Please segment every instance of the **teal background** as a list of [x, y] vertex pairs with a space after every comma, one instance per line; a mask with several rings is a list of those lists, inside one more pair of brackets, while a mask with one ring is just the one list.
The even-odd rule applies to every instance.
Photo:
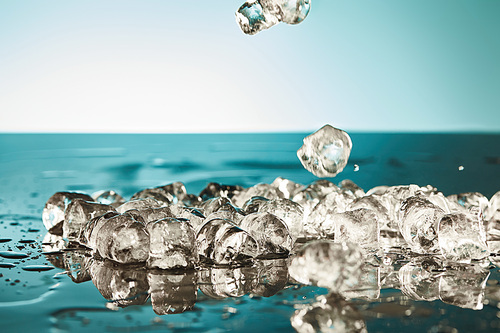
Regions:
[[296, 26], [281, 24], [254, 36], [245, 36], [235, 22], [234, 13], [243, 1], [205, 1], [193, 0], [171, 1], [16, 1], [0, 0], [0, 132], [216, 132], [311, 131], [327, 123], [350, 131], [445, 132], [500, 132], [500, 0], [382, 0], [378, 1], [312, 0], [311, 12], [304, 22]]

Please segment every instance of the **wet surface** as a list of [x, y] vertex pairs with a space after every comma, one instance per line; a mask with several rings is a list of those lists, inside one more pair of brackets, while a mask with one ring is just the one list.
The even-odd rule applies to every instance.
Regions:
[[[41, 211], [47, 199], [56, 191], [75, 190], [90, 192], [112, 189], [126, 197], [144, 188], [182, 181], [190, 192], [197, 193], [211, 181], [248, 186], [261, 182], [271, 183], [278, 175], [303, 184], [311, 183], [315, 178], [302, 168], [295, 154], [305, 134], [221, 135], [0, 135], [0, 321], [6, 331], [106, 331], [110, 332], [149, 331], [199, 332], [214, 331], [293, 331], [290, 318], [304, 309], [310, 312], [318, 296], [327, 294], [327, 289], [296, 284], [287, 275], [287, 259], [260, 260], [249, 266], [233, 268], [207, 268], [181, 272], [149, 270], [141, 266], [120, 266], [108, 261], [96, 260], [80, 249], [62, 249], [55, 239], [44, 239], [46, 233], [41, 218]], [[357, 320], [362, 320], [369, 332], [492, 332], [500, 329], [500, 274], [497, 257], [490, 257], [491, 262], [477, 262], [467, 265], [445, 266], [437, 260], [422, 260], [404, 255], [396, 249], [366, 270], [365, 288], [353, 291], [349, 304]], [[380, 185], [418, 184], [422, 186], [432, 184], [445, 194], [478, 191], [489, 197], [500, 189], [499, 176], [500, 135], [452, 135], [352, 134], [353, 148], [349, 164], [333, 181], [337, 183], [344, 179], [351, 179], [365, 189]], [[331, 304], [330, 317], [338, 301], [327, 299], [324, 304]]]

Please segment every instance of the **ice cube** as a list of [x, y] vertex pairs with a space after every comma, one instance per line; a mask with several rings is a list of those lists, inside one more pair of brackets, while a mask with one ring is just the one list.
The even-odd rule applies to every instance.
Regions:
[[153, 199], [159, 203], [163, 206], [167, 206], [173, 203], [174, 197], [171, 193], [167, 192], [164, 188], [160, 187], [150, 188], [142, 190], [136, 193], [131, 197], [131, 201], [141, 199]]
[[276, 216], [284, 221], [288, 227], [292, 238], [296, 239], [303, 235], [303, 211], [301, 206], [295, 202], [288, 199], [281, 198], [283, 199], [274, 199], [267, 202], [261, 206], [259, 212], [264, 213], [270, 213]]
[[487, 242], [490, 252], [498, 254], [500, 253], [500, 191], [493, 195], [489, 202], [489, 207], [485, 215], [486, 226], [487, 238]]
[[467, 209], [469, 209], [472, 207], [478, 207], [483, 214], [485, 214], [489, 206], [489, 202], [487, 198], [482, 194], [478, 192], [467, 192], [465, 193], [455, 194], [447, 197], [448, 200], [457, 203]]
[[303, 166], [317, 177], [334, 177], [343, 170], [346, 165], [351, 151], [352, 145], [351, 139], [347, 133], [339, 129], [333, 127], [329, 125], [325, 125], [316, 132], [304, 138], [302, 147], [297, 151], [297, 155]]
[[[150, 244], [150, 239], [149, 235], [146, 231], [144, 225], [138, 222], [128, 214], [123, 214], [114, 216], [104, 221], [97, 232], [96, 244], [96, 248], [99, 254], [104, 258], [110, 259], [119, 263], [131, 263], [144, 262], [148, 259]], [[95, 228], [92, 233], [96, 232]]]
[[221, 209], [210, 214], [206, 217], [203, 223], [204, 223], [213, 219], [223, 219], [228, 220], [232, 222], [237, 225], [240, 225], [240, 223], [244, 216], [237, 211], [235, 210], [223, 210]]
[[174, 216], [178, 219], [185, 219], [189, 221], [189, 222], [195, 231], [204, 223], [205, 217], [200, 210], [192, 207], [186, 207], [178, 204], [169, 206], [169, 207]]
[[438, 224], [445, 213], [442, 209], [421, 197], [415, 196], [407, 199], [402, 203], [400, 210], [399, 228], [402, 235], [408, 244], [412, 251], [420, 254], [435, 253], [439, 251], [437, 232]]
[[158, 187], [162, 189], [168, 194], [168, 198], [171, 203], [174, 204], [185, 201], [186, 199], [190, 200], [190, 199], [187, 193], [185, 186], [182, 182], [175, 182], [170, 184]]
[[94, 202], [90, 202], [79, 199], [75, 199], [67, 207], [65, 213], [65, 218], [63, 224], [63, 237], [74, 241], [78, 240], [81, 231], [85, 224], [93, 218], [103, 215], [109, 212], [117, 212], [112, 206], [105, 204], [101, 204]]
[[103, 204], [110, 205], [114, 207], [120, 206], [121, 204], [125, 203], [125, 199], [113, 190], [102, 190], [96, 192], [92, 194], [93, 201]]
[[143, 198], [139, 199], [131, 200], [123, 204], [116, 208], [117, 212], [121, 214], [129, 210], [134, 210], [132, 209], [140, 210], [150, 208], [158, 208], [163, 206], [167, 206], [163, 203], [161, 203], [156, 200], [152, 198], [148, 197], [149, 198]]
[[95, 286], [105, 299], [121, 307], [144, 304], [148, 297], [148, 289], [149, 289], [147, 276], [145, 270], [139, 267], [127, 266], [118, 265], [109, 261], [92, 260], [89, 268], [92, 281]]
[[[138, 211], [139, 214], [146, 225], [150, 223], [152, 223], [162, 219], [170, 218], [174, 218], [176, 217], [171, 210], [170, 207], [160, 207], [156, 208], [147, 208], [139, 210]], [[128, 212], [133, 213], [133, 209]], [[141, 221], [141, 220], [136, 218], [136, 220]]]
[[389, 228], [390, 221], [390, 217], [387, 209], [381, 202], [379, 196], [373, 195], [367, 195], [362, 197], [358, 198], [351, 202], [347, 206], [347, 210], [354, 210], [362, 208], [369, 209], [375, 213], [379, 222], [380, 230], [392, 230], [392, 228]]
[[242, 207], [241, 207], [245, 214], [249, 214], [254, 213], [259, 211], [260, 207], [264, 204], [270, 200], [264, 197], [257, 196], [251, 198], [244, 203]]
[[303, 21], [308, 14], [310, 9], [310, 0], [255, 0], [245, 2], [238, 10], [236, 13], [236, 19], [242, 31], [246, 34], [253, 35], [261, 31], [269, 28], [281, 21], [290, 24], [297, 24]]
[[486, 234], [484, 228], [482, 219], [475, 215], [467, 213], [454, 213], [445, 215], [441, 219], [439, 223], [437, 232], [439, 245], [442, 255], [448, 260], [460, 262], [470, 262], [471, 259], [480, 259], [488, 257], [490, 253], [486, 243]]
[[109, 213], [93, 218], [83, 226], [80, 234], [79, 239], [80, 244], [84, 245], [89, 248], [96, 250], [97, 248], [97, 237], [99, 234], [102, 227], [110, 218], [119, 215], [117, 212], [109, 212]]
[[195, 232], [189, 223], [172, 218], [165, 218], [147, 225], [147, 230], [150, 236], [149, 249], [149, 257], [147, 261], [148, 267], [166, 269], [193, 268], [198, 261], [198, 255], [196, 243], [196, 237]]
[[259, 244], [260, 251], [263, 256], [281, 255], [288, 254], [291, 250], [293, 245], [293, 241], [288, 228], [285, 222], [276, 216], [270, 213], [253, 213], [246, 216], [241, 222], [240, 227], [251, 234]]
[[222, 210], [231, 211], [236, 213], [239, 209], [240, 208], [235, 207], [230, 199], [226, 197], [217, 197], [206, 200], [200, 206], [200, 208], [203, 212], [205, 216], [207, 216], [217, 211]]
[[375, 266], [370, 263], [365, 263], [360, 267], [361, 273], [357, 282], [352, 286], [346, 289], [341, 292], [343, 296], [347, 299], [370, 299], [374, 300], [380, 297], [381, 282], [380, 277], [380, 267]]
[[446, 272], [440, 277], [439, 286], [439, 298], [445, 303], [451, 304], [463, 308], [477, 310], [481, 310], [483, 306], [484, 295], [486, 283], [490, 274], [489, 270], [483, 267], [479, 264], [454, 264], [447, 267]]
[[263, 197], [269, 199], [274, 199], [279, 198], [282, 193], [275, 187], [269, 184], [260, 183], [248, 188], [243, 190], [232, 198], [233, 202], [239, 207], [243, 207], [244, 203], [253, 197]]
[[350, 332], [363, 333], [367, 332], [366, 324], [361, 313], [357, 310], [355, 306], [349, 303], [337, 294], [332, 293], [327, 295], [322, 295], [316, 298], [316, 302], [309, 305], [305, 305], [300, 309], [296, 310], [290, 320], [293, 327], [298, 333], [323, 332], [338, 333]]
[[293, 258], [289, 267], [289, 272], [290, 276], [300, 283], [316, 285], [322, 287], [328, 288], [332, 291], [337, 292], [341, 290], [345, 290], [355, 285], [358, 281], [361, 274], [360, 268], [363, 262], [363, 254], [361, 248], [354, 244], [350, 243], [337, 243], [327, 240], [319, 240], [307, 243], [301, 248]]
[[156, 314], [160, 315], [180, 313], [194, 309], [197, 297], [197, 289], [195, 271], [189, 270], [182, 273], [173, 274], [173, 272], [153, 270], [149, 270], [147, 277], [149, 284], [149, 291], [153, 310]]
[[376, 213], [369, 209], [362, 208], [352, 211], [348, 211], [335, 214], [333, 218], [335, 226], [335, 242], [352, 242], [367, 250], [375, 251], [380, 248], [379, 240], [380, 234], [380, 230], [378, 218]]
[[343, 192], [354, 198], [359, 198], [364, 196], [365, 194], [364, 190], [352, 181], [347, 179], [345, 180], [344, 180], [339, 183], [339, 187], [341, 190]]
[[204, 201], [212, 198], [221, 197], [232, 198], [243, 190], [242, 186], [232, 185], [224, 185], [217, 183], [214, 182], [210, 183], [200, 192], [199, 197]]
[[198, 243], [198, 252], [201, 261], [206, 263], [226, 265], [248, 262], [259, 255], [259, 247], [257, 241], [247, 232], [243, 230], [230, 221], [221, 219], [214, 219], [203, 224], [198, 231], [196, 239]]
[[49, 198], [44, 207], [42, 215], [42, 219], [45, 227], [50, 233], [58, 235], [63, 235], [63, 229], [64, 215], [67, 207], [73, 200], [77, 199], [81, 199], [87, 201], [93, 201], [92, 197], [86, 194], [81, 193], [69, 192], [57, 192]]
[[280, 197], [284, 198], [289, 199], [293, 198], [294, 195], [305, 188], [305, 186], [301, 184], [296, 183], [292, 181], [281, 177], [277, 177], [271, 184], [273, 186], [281, 193]]
[[335, 230], [335, 226], [334, 217], [336, 213], [344, 212], [352, 200], [352, 197], [342, 192], [331, 192], [318, 203], [307, 216], [304, 212], [304, 234], [307, 236], [319, 236], [333, 239]]

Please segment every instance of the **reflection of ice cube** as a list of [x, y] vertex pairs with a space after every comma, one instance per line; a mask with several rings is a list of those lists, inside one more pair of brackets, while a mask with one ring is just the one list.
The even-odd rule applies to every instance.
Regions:
[[348, 332], [367, 333], [366, 324], [360, 312], [352, 305], [336, 294], [318, 296], [315, 303], [305, 306], [301, 309], [296, 310], [290, 320], [293, 327], [298, 333], [321, 332], [341, 333]]
[[288, 281], [288, 267], [286, 261], [288, 259], [273, 259], [271, 260], [261, 260], [257, 262], [258, 273], [257, 274], [258, 284], [254, 286], [251, 292], [256, 295], [265, 297], [269, 297], [274, 295], [285, 287]]
[[251, 261], [259, 255], [259, 247], [257, 241], [247, 232], [243, 230], [230, 221], [221, 219], [214, 219], [203, 224], [197, 233], [198, 251], [200, 260], [205, 262], [217, 264], [227, 265]]
[[81, 199], [87, 201], [93, 201], [92, 197], [88, 195], [80, 193], [70, 192], [57, 192], [49, 198], [44, 207], [42, 215], [42, 218], [44, 225], [50, 233], [62, 235], [63, 231], [62, 229], [63, 225], [65, 211], [67, 207], [73, 200], [77, 199]]
[[198, 260], [198, 255], [196, 245], [196, 236], [194, 230], [188, 222], [178, 220], [174, 218], [166, 218], [147, 225], [147, 230], [150, 236], [149, 253], [149, 257], [146, 264], [150, 267], [164, 269], [193, 268]]
[[174, 274], [164, 271], [153, 270], [149, 271], [147, 276], [149, 284], [149, 289], [153, 310], [156, 314], [161, 315], [179, 313], [192, 310], [195, 304], [197, 297], [197, 288], [195, 274], [195, 270], [189, 270], [180, 274]]
[[331, 241], [323, 240], [309, 242], [301, 248], [293, 258], [289, 267], [289, 275], [301, 283], [315, 285], [328, 288], [333, 291], [338, 291], [348, 289], [357, 283], [361, 274], [360, 268], [362, 264], [363, 255], [361, 250], [358, 246], [351, 243], [335, 243]]
[[480, 266], [479, 264], [455, 264], [447, 268], [446, 273], [441, 276], [439, 283], [439, 297], [443, 302], [467, 309], [480, 310], [483, 308], [483, 302], [486, 282], [490, 274], [489, 270]]
[[401, 287], [400, 287], [403, 294], [415, 300], [419, 300], [432, 301], [438, 299], [439, 295], [439, 277], [442, 273], [443, 269], [441, 263], [430, 256], [429, 258], [415, 259], [406, 264], [399, 269], [399, 278]]
[[489, 256], [489, 251], [486, 242], [486, 234], [484, 229], [483, 222], [479, 217], [472, 214], [455, 213], [445, 215], [440, 221], [438, 227], [438, 239], [441, 252], [446, 259], [453, 261], [468, 262], [472, 259], [481, 259]]
[[92, 281], [104, 298], [121, 307], [125, 307], [131, 305], [137, 305], [145, 303], [148, 297], [148, 280], [144, 269], [127, 266], [123, 266], [107, 261], [92, 260], [89, 268]]
[[216, 299], [220, 299], [230, 297], [240, 297], [252, 290], [258, 284], [257, 275], [255, 267], [222, 268], [222, 267], [217, 268], [216, 267], [205, 269], [199, 272], [199, 289], [207, 296]]
[[300, 161], [307, 170], [319, 177], [333, 177], [342, 171], [346, 165], [351, 151], [352, 145], [351, 139], [347, 133], [339, 129], [333, 127], [329, 125], [325, 125], [316, 132], [304, 138], [304, 144], [297, 152]]

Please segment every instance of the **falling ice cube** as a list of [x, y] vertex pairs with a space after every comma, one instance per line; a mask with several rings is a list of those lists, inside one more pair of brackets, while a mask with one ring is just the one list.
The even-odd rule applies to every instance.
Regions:
[[85, 201], [80, 199], [75, 199], [66, 207], [65, 218], [63, 224], [63, 237], [64, 237], [70, 240], [77, 240], [84, 225], [92, 219], [110, 212], [117, 212], [112, 206], [108, 205]]
[[256, 239], [259, 244], [261, 255], [268, 256], [288, 254], [291, 250], [293, 245], [293, 240], [285, 222], [273, 214], [267, 213], [253, 213], [246, 216], [241, 222], [240, 227], [248, 232]]
[[486, 242], [486, 234], [484, 228], [482, 219], [475, 215], [466, 213], [446, 214], [440, 221], [437, 230], [439, 245], [442, 255], [448, 260], [460, 262], [469, 262], [473, 259], [481, 259], [489, 256], [489, 251]]
[[198, 260], [198, 256], [196, 244], [196, 237], [195, 232], [189, 223], [172, 218], [166, 218], [147, 225], [147, 230], [150, 236], [149, 257], [147, 261], [148, 267], [166, 269], [193, 268]]
[[356, 308], [353, 304], [351, 304], [337, 294], [333, 294], [319, 296], [314, 303], [303, 306], [294, 313], [290, 319], [292, 327], [299, 333], [322, 332], [339, 333], [348, 332], [367, 333], [366, 324], [361, 313]]
[[399, 228], [401, 233], [413, 252], [422, 254], [435, 253], [439, 251], [437, 232], [438, 224], [444, 214], [443, 210], [422, 197], [415, 196], [407, 199], [402, 203], [399, 213]]
[[282, 199], [277, 199], [271, 200], [267, 202], [261, 206], [259, 212], [264, 213], [270, 213], [276, 216], [284, 221], [287, 225], [291, 235], [295, 239], [303, 235], [303, 211], [301, 206], [293, 201], [284, 198]]
[[65, 215], [65, 211], [70, 202], [76, 199], [81, 199], [87, 201], [93, 201], [92, 197], [88, 195], [80, 193], [70, 192], [57, 192], [49, 198], [44, 207], [42, 215], [42, 218], [44, 225], [49, 232], [53, 234], [62, 235], [63, 231], [62, 228]]
[[227, 265], [249, 262], [259, 255], [259, 247], [257, 241], [247, 232], [243, 230], [230, 221], [221, 219], [214, 219], [201, 226], [197, 234], [198, 252], [201, 261], [208, 263]]
[[240, 27], [245, 34], [253, 35], [263, 30], [267, 29], [280, 22], [283, 22], [289, 24], [297, 24], [303, 21], [308, 14], [310, 9], [310, 0], [254, 0], [245, 2], [238, 10], [236, 13], [236, 19]]
[[336, 292], [347, 289], [357, 284], [361, 273], [360, 268], [363, 262], [363, 256], [361, 248], [354, 244], [350, 243], [336, 243], [326, 240], [320, 240], [309, 242], [300, 249], [293, 258], [289, 267], [289, 272], [290, 276], [300, 283], [316, 285], [322, 287], [328, 288], [332, 291]]
[[334, 177], [343, 170], [346, 165], [351, 151], [352, 145], [351, 139], [347, 133], [339, 129], [333, 127], [329, 125], [326, 125], [314, 133], [304, 138], [302, 147], [297, 151], [297, 155], [303, 166], [317, 177]]
[[[133, 263], [144, 262], [148, 259], [150, 243], [150, 238], [145, 229], [144, 225], [138, 222], [130, 215], [126, 213], [121, 215], [117, 215], [110, 218], [103, 222], [97, 233], [96, 244], [96, 248], [101, 257], [113, 260], [119, 263]], [[95, 228], [92, 233], [96, 232]]]

